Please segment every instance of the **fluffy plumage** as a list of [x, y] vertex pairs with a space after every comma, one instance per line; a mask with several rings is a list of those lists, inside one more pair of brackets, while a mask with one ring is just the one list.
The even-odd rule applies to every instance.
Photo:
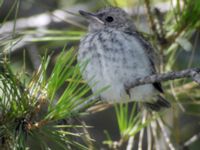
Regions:
[[154, 58], [154, 51], [152, 46], [137, 32], [132, 20], [130, 18], [122, 9], [118, 8], [107, 8], [95, 13], [88, 13], [80, 10], [80, 14], [87, 18], [89, 21], [89, 31], [87, 35], [81, 40], [79, 48], [78, 57], [78, 61], [81, 62], [89, 60], [89, 62], [83, 74], [84, 79], [89, 82], [89, 84], [94, 92], [95, 92], [107, 86], [111, 86], [108, 89], [100, 94], [101, 99], [107, 101], [111, 103], [115, 102], [136, 101], [144, 101], [147, 106], [154, 110], [158, 110], [162, 107], [168, 107], [171, 105], [164, 98], [158, 95], [158, 92], [163, 92], [162, 88], [160, 83], [156, 83], [143, 85], [130, 89], [127, 91], [125, 87], [126, 83], [132, 82], [139, 77], [144, 77], [156, 73]]

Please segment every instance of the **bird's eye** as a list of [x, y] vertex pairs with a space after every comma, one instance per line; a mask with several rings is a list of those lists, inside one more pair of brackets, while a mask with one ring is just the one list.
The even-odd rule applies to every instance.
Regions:
[[108, 18], [107, 16], [105, 20], [108, 22], [113, 22], [113, 20], [114, 20], [112, 16], [108, 16]]

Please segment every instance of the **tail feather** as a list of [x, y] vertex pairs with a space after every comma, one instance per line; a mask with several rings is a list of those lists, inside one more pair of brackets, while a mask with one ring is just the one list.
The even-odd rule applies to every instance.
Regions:
[[144, 104], [149, 108], [154, 111], [158, 111], [163, 108], [167, 108], [171, 107], [171, 105], [167, 100], [162, 97], [163, 96], [158, 95], [157, 97], [157, 101], [152, 103], [153, 102], [148, 102]]

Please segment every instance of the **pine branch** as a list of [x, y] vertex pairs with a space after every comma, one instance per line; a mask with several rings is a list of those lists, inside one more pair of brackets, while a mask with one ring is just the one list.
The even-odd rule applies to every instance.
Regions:
[[184, 78], [190, 78], [194, 81], [200, 84], [200, 68], [189, 68], [191, 69], [187, 69], [180, 71], [176, 71], [160, 74], [156, 74], [149, 76], [147, 76], [143, 78], [139, 78], [134, 81], [134, 82], [129, 83], [125, 85], [126, 89], [128, 90], [137, 86], [147, 84], [158, 82], [162, 82], [163, 81], [179, 79]]

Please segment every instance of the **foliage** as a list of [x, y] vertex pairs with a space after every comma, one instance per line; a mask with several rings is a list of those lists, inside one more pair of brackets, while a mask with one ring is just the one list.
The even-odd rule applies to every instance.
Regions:
[[[67, 52], [63, 52], [59, 55], [56, 63], [48, 78], [47, 76], [47, 72], [49, 65], [50, 57], [44, 58], [41, 66], [28, 83], [21, 81], [21, 77], [13, 73], [8, 62], [1, 62], [0, 90], [1, 98], [0, 104], [1, 116], [0, 123], [1, 133], [0, 137], [5, 143], [4, 144], [12, 149], [23, 149], [28, 146], [26, 140], [30, 137], [36, 139], [38, 139], [40, 146], [48, 147], [47, 142], [51, 141], [52, 143], [57, 144], [58, 149], [65, 149], [66, 146], [71, 150], [75, 146], [81, 149], [87, 149], [84, 146], [74, 141], [69, 140], [74, 137], [80, 137], [82, 133], [74, 133], [68, 130], [75, 128], [83, 128], [83, 126], [69, 125], [56, 125], [57, 122], [62, 124], [62, 119], [68, 120], [68, 119], [80, 116], [83, 111], [92, 103], [85, 103], [90, 97], [85, 96], [90, 89], [82, 80], [80, 72], [80, 64], [73, 65], [76, 57], [72, 49]], [[67, 85], [65, 89], [59, 97], [57, 95], [59, 90], [63, 85]], [[49, 139], [45, 142], [40, 138]], [[84, 64], [82, 64], [83, 68]]]
[[[189, 28], [193, 28], [199, 26], [200, 22], [199, 23], [200, 9], [200, 1], [196, 0], [187, 0], [186, 3], [185, 7], [184, 5], [184, 10], [182, 15], [181, 15], [177, 24], [177, 28], [179, 28], [176, 30], [182, 30], [180, 29], [186, 27]], [[179, 13], [181, 13], [180, 11]]]
[[[80, 72], [80, 67], [83, 71], [87, 64], [76, 64], [76, 54], [77, 42], [86, 32], [86, 27], [81, 23], [69, 18], [65, 20], [67, 27], [62, 29], [38, 28], [29, 28], [18, 30], [16, 24], [22, 1], [15, 0], [10, 8], [7, 14], [1, 22], [1, 25], [6, 24], [13, 14], [12, 22], [13, 28], [11, 33], [5, 33], [0, 36], [0, 123], [0, 138], [4, 149], [62, 149], [98, 149], [94, 143], [105, 144], [110, 149], [129, 149], [135, 145], [139, 149], [145, 148], [152, 149], [161, 149], [160, 142], [169, 149], [173, 149], [189, 147], [186, 142], [196, 136], [192, 132], [186, 135], [182, 126], [177, 123], [182, 116], [189, 115], [191, 118], [195, 116], [199, 119], [199, 87], [189, 80], [181, 80], [164, 83], [166, 97], [172, 101], [173, 108], [169, 110], [165, 110], [160, 113], [156, 113], [148, 112], [142, 108], [138, 109], [136, 105], [128, 104], [120, 104], [114, 106], [120, 136], [115, 141], [107, 130], [106, 133], [107, 138], [102, 142], [95, 138], [96, 142], [91, 138], [88, 132], [89, 128], [80, 117], [87, 114], [86, 110], [97, 101], [90, 101], [107, 87], [90, 96], [90, 89], [87, 84], [83, 81]], [[158, 55], [161, 59], [160, 64], [160, 71], [162, 72], [194, 66], [199, 66], [199, 62], [195, 63], [195, 54], [200, 54], [196, 47], [199, 39], [200, 15], [200, 0], [179, 0], [171, 1], [164, 0], [170, 3], [171, 7], [164, 16], [158, 8], [154, 14], [151, 9], [147, 15], [152, 32], [143, 34], [150, 36], [149, 40], [156, 45]], [[42, 61], [40, 67], [33, 73], [28, 73], [26, 68], [27, 58], [23, 60], [23, 65], [22, 70], [17, 69], [13, 69], [14, 61], [12, 55], [17, 48], [15, 48], [19, 43], [26, 46], [30, 44], [37, 45], [37, 49], [42, 56]], [[105, 6], [117, 6], [123, 8], [131, 9], [136, 6], [143, 6], [148, 9], [152, 2], [149, 0], [140, 1], [122, 0], [112, 0], [96, 1], [70, 0], [70, 6], [74, 6], [82, 4], [86, 4], [95, 9], [99, 9], [98, 5]], [[62, 47], [68, 44], [56, 58], [55, 64], [52, 67], [51, 62], [54, 56], [50, 50]], [[188, 61], [183, 62], [179, 55], [189, 55]], [[5, 0], [0, 0], [0, 7], [4, 6]], [[26, 0], [32, 4], [36, 4], [34, 1]], [[67, 6], [69, 5], [66, 1], [61, 2]], [[153, 0], [154, 4], [161, 0]], [[66, 13], [71, 11], [60, 10]], [[135, 15], [134, 17], [138, 18], [143, 17]], [[37, 3], [38, 7], [43, 7]], [[191, 121], [190, 125], [194, 126]], [[144, 144], [145, 139], [147, 144]], [[176, 2], [175, 6], [173, 2]], [[22, 54], [26, 57], [26, 54]]]

